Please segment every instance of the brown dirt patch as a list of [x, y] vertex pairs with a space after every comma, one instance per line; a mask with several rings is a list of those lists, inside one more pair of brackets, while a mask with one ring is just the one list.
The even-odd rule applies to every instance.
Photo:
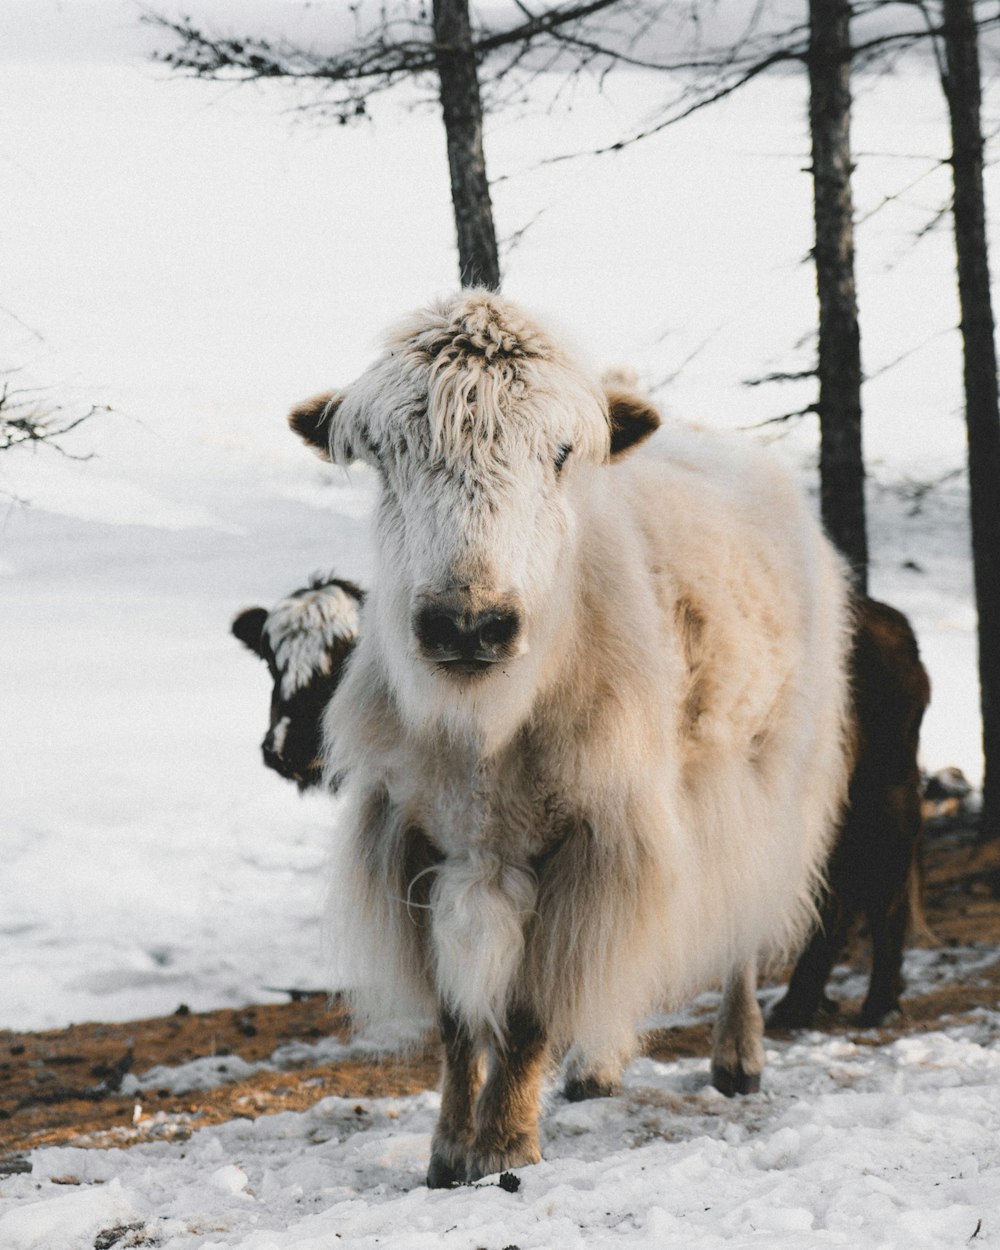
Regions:
[[158, 1065], [174, 1066], [202, 1057], [238, 1057], [249, 1063], [267, 1059], [279, 1046], [294, 1041], [313, 1041], [326, 1037], [348, 1038], [348, 1016], [343, 1004], [317, 993], [286, 1003], [194, 1014], [182, 1008], [175, 1015], [113, 1024], [91, 1023], [38, 1033], [0, 1032], [0, 1157], [42, 1145], [77, 1144], [119, 1145], [154, 1138], [186, 1136], [195, 1128], [242, 1116], [251, 1118], [280, 1110], [302, 1110], [329, 1094], [352, 1098], [399, 1095], [433, 1086], [437, 1076], [437, 1055], [431, 1051], [410, 1060], [352, 1061], [321, 1067], [303, 1065], [289, 1071], [262, 1071], [206, 1091], [175, 1093], [153, 1085], [129, 1096], [121, 1093], [121, 1081], [128, 1072], [143, 1073]]
[[[436, 1045], [406, 1060], [356, 1061], [256, 1073], [206, 1091], [177, 1094], [165, 1089], [143, 1088], [140, 1094], [123, 1096], [120, 1086], [126, 1072], [143, 1073], [158, 1065], [177, 1065], [200, 1057], [237, 1055], [248, 1063], [265, 1060], [282, 1044], [334, 1036], [346, 1040], [349, 1022], [344, 1005], [316, 993], [284, 1004], [202, 1013], [179, 1012], [171, 1016], [117, 1024], [93, 1023], [40, 1033], [0, 1032], [0, 1172], [24, 1167], [22, 1155], [36, 1146], [57, 1144], [116, 1145], [189, 1135], [194, 1129], [234, 1118], [305, 1109], [328, 1095], [356, 1098], [404, 1095], [434, 1086], [439, 1071]], [[925, 849], [925, 905], [928, 924], [939, 946], [1000, 945], [1000, 844], [978, 844], [971, 830], [959, 828], [930, 833]], [[943, 1016], [959, 1018], [981, 1006], [996, 1007], [1000, 1001], [1000, 963], [965, 979], [957, 966], [956, 980], [929, 995], [906, 997], [904, 1018], [877, 1033], [859, 1030], [853, 1023], [861, 1002], [845, 1003], [829, 1031], [870, 1043], [937, 1028]], [[660, 1031], [648, 1037], [647, 1052], [661, 1058], [707, 1055], [709, 1051], [708, 1022], [693, 1027]], [[864, 959], [864, 940], [856, 939], [849, 957]]]

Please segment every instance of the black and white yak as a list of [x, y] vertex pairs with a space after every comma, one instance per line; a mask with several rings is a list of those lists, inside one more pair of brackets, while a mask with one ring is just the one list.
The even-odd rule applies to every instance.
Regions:
[[329, 575], [315, 575], [307, 586], [293, 592], [268, 609], [258, 606], [242, 610], [232, 621], [231, 632], [267, 664], [273, 682], [269, 725], [261, 746], [264, 763], [284, 777], [296, 782], [300, 790], [319, 785], [323, 773], [322, 715], [339, 682], [345, 660], [355, 646], [359, 628], [359, 610], [365, 595], [354, 583]]

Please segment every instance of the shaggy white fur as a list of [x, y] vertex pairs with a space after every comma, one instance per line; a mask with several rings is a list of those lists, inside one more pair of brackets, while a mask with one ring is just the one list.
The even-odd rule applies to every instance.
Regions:
[[[347, 775], [338, 947], [354, 954], [360, 1001], [371, 1018], [446, 1007], [474, 1033], [486, 1026], [499, 1032], [514, 1006], [534, 1012], [554, 1047], [574, 1046], [574, 1068], [604, 1072], [629, 1052], [639, 1021], [651, 1008], [732, 976], [739, 988], [730, 1015], [759, 1028], [747, 1006], [746, 967], [791, 950], [804, 931], [846, 784], [846, 581], [841, 565], [786, 474], [755, 449], [671, 422], [639, 449], [609, 461], [609, 404], [598, 386], [513, 305], [491, 294], [469, 292], [412, 319], [391, 337], [386, 355], [332, 403], [326, 419], [334, 458], [363, 457], [378, 467], [383, 484], [377, 519], [378, 572], [356, 656], [328, 712], [329, 769]], [[414, 604], [426, 592], [479, 593], [485, 590], [517, 599], [521, 626], [515, 655], [481, 675], [458, 678], [425, 659], [413, 635]]]

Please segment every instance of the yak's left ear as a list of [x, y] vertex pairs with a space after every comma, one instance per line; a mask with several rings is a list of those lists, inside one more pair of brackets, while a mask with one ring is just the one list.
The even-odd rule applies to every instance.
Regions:
[[611, 431], [611, 459], [619, 458], [638, 445], [655, 432], [661, 423], [660, 415], [647, 400], [631, 392], [609, 387], [606, 391], [608, 402]]
[[234, 618], [231, 627], [232, 634], [254, 653], [263, 658], [263, 630], [269, 613], [262, 607], [253, 607], [243, 611]]
[[296, 406], [290, 413], [288, 419], [291, 428], [309, 446], [324, 459], [331, 460], [330, 439], [330, 419], [342, 399], [342, 395], [334, 391], [318, 395]]

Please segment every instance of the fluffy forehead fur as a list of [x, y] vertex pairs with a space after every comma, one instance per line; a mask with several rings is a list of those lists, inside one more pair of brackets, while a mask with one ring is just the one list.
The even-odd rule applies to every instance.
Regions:
[[350, 388], [331, 416], [331, 448], [335, 461], [378, 457], [394, 451], [449, 465], [471, 461], [498, 469], [510, 468], [512, 458], [533, 454], [548, 459], [558, 447], [572, 445], [575, 455], [603, 462], [610, 452], [607, 401], [599, 386], [515, 305], [493, 294], [475, 290], [412, 315], [387, 336], [386, 353]]
[[359, 626], [359, 599], [339, 584], [316, 583], [275, 604], [268, 614], [263, 631], [272, 652], [280, 680], [281, 694], [286, 699], [311, 682], [315, 675], [329, 675], [337, 644], [353, 642], [357, 637]]

